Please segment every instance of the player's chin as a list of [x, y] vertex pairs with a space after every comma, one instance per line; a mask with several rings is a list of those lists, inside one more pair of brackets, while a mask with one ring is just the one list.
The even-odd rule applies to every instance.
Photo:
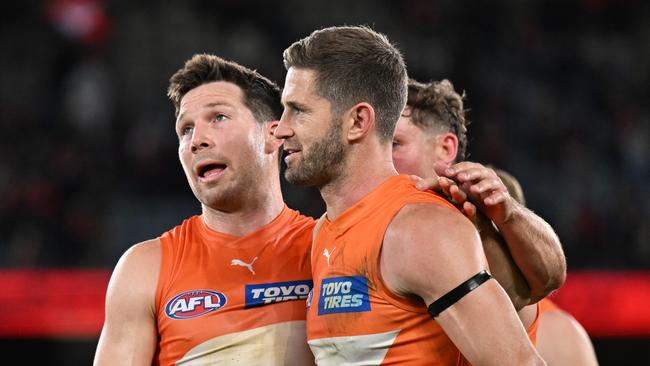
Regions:
[[206, 206], [214, 208], [221, 207], [236, 200], [239, 195], [237, 194], [236, 190], [223, 186], [211, 187], [207, 189], [202, 190], [200, 200]]
[[288, 168], [285, 172], [285, 179], [290, 183], [295, 185], [304, 186], [309, 186], [313, 184], [310, 178], [306, 176], [302, 172], [297, 169], [292, 169]]

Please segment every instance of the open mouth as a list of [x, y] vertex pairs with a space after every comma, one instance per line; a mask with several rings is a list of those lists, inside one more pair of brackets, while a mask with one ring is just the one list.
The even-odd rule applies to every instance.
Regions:
[[286, 162], [288, 158], [289, 160], [292, 156], [293, 155], [301, 151], [301, 150], [298, 149], [286, 148], [285, 147], [284, 151], [286, 155], [285, 158], [285, 160]]
[[218, 175], [224, 171], [228, 166], [224, 164], [215, 163], [211, 163], [206, 165], [198, 167], [197, 173], [200, 178], [207, 179], [214, 177]]

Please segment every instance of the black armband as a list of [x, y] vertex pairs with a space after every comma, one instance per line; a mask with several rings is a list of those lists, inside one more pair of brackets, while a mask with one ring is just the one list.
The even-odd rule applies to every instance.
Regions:
[[440, 313], [461, 299], [469, 293], [491, 278], [491, 275], [485, 270], [483, 270], [438, 299], [428, 306], [428, 311], [433, 318], [437, 317]]

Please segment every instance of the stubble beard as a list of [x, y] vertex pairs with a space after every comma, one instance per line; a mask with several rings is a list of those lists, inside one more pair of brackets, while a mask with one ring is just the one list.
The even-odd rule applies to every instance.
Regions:
[[345, 147], [341, 141], [341, 137], [342, 125], [340, 121], [333, 120], [330, 125], [331, 126], [325, 135], [321, 140], [314, 142], [309, 151], [302, 151], [302, 158], [294, 163], [293, 167], [288, 166], [285, 172], [285, 177], [287, 181], [295, 185], [323, 187], [329, 183], [338, 176], [343, 169], [346, 157], [347, 156]]

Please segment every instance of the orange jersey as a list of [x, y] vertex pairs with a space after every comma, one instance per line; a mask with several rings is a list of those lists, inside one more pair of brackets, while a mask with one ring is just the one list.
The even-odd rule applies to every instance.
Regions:
[[305, 327], [306, 307], [305, 300], [312, 286], [309, 254], [314, 221], [286, 207], [279, 216], [270, 223], [249, 235], [236, 237], [214, 231], [206, 226], [201, 216], [194, 216], [161, 236], [161, 268], [156, 294], [156, 310], [158, 337], [155, 364], [163, 365], [178, 364], [229, 364], [302, 365], [313, 364], [313, 357], [306, 343]]
[[536, 303], [537, 309], [537, 315], [535, 320], [527, 330], [528, 335], [533, 345], [537, 346], [537, 335], [542, 315], [547, 312], [562, 311], [557, 305], [547, 298], [545, 298]]
[[535, 319], [531, 325], [526, 329], [527, 333], [528, 336], [532, 344], [535, 346], [537, 345], [537, 334], [539, 327], [541, 316], [543, 310], [542, 307], [542, 303], [547, 299], [544, 299], [534, 305], [536, 306], [536, 315]]
[[543, 313], [547, 312], [554, 311], [560, 311], [561, 309], [553, 302], [549, 299], [548, 298], [544, 298], [538, 302], [538, 319]]
[[307, 330], [309, 343], [319, 365], [380, 365], [397, 364], [420, 365], [457, 365], [465, 362], [459, 351], [439, 325], [429, 316], [425, 302], [408, 300], [397, 296], [387, 289], [380, 275], [379, 263], [381, 247], [386, 229], [397, 213], [406, 205], [412, 203], [427, 203], [448, 206], [458, 214], [457, 210], [442, 198], [432, 193], [418, 191], [407, 176], [397, 176], [389, 179], [333, 221], [324, 220], [314, 243], [311, 257], [313, 272], [314, 288], [309, 303]]

